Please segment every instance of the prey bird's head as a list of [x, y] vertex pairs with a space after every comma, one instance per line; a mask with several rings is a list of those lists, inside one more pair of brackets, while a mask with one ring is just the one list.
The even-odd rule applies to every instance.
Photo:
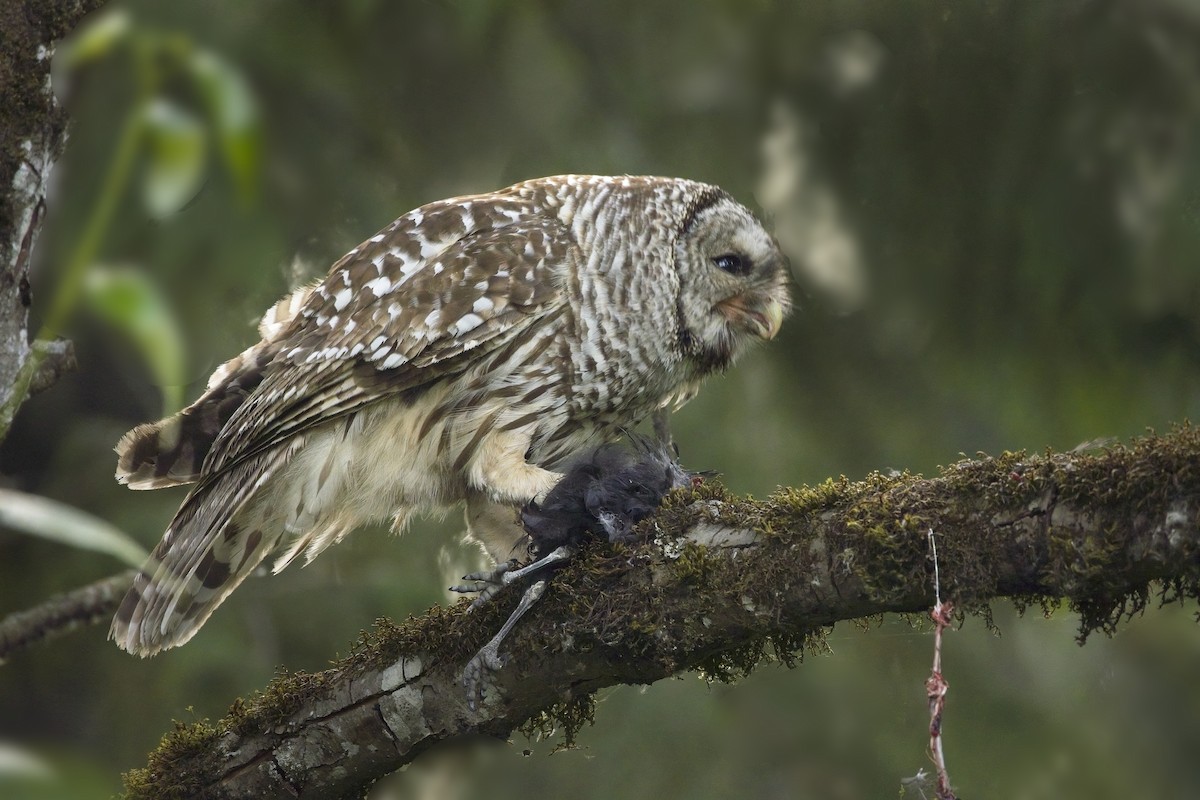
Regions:
[[681, 285], [676, 308], [681, 348], [702, 373], [724, 369], [754, 341], [773, 339], [791, 305], [788, 287], [788, 263], [775, 240], [751, 212], [717, 187], [705, 187], [692, 201], [674, 243], [675, 268]]

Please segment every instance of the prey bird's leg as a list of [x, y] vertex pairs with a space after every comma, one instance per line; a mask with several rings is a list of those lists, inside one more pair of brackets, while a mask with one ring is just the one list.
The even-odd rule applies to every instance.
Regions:
[[[564, 544], [542, 558], [518, 569], [512, 561], [500, 565], [494, 570], [477, 572], [464, 576], [462, 580], [471, 582], [451, 587], [451, 591], [463, 593], [478, 592], [479, 594], [471, 604], [470, 609], [478, 608], [498, 592], [501, 588], [528, 576], [548, 569], [558, 563], [566, 561], [574, 556], [575, 548]], [[478, 586], [479, 582], [485, 584], [483, 587]]]
[[[484, 680], [487, 673], [498, 671], [507, 663], [509, 657], [500, 655], [499, 649], [500, 645], [518, 621], [542, 597], [549, 583], [544, 579], [536, 582], [526, 589], [518, 605], [497, 633], [467, 664], [464, 669], [462, 680], [467, 695], [468, 707], [475, 712], [484, 694]], [[544, 561], [554, 555], [554, 553], [525, 568], [522, 572]]]

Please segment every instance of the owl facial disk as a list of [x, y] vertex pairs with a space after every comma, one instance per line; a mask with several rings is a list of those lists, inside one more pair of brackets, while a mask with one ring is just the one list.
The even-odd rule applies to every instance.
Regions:
[[723, 194], [709, 197], [710, 204], [692, 214], [676, 242], [676, 267], [680, 278], [681, 294], [678, 303], [678, 322], [683, 351], [701, 373], [724, 370], [756, 340], [769, 340], [777, 335], [790, 304], [787, 286], [787, 261], [775, 241], [748, 209]]

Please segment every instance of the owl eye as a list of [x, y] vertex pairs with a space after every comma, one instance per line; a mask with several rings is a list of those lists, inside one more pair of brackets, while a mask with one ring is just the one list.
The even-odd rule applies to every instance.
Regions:
[[750, 268], [749, 261], [738, 254], [730, 253], [718, 256], [712, 259], [715, 266], [725, 272], [737, 275], [743, 275], [749, 272]]

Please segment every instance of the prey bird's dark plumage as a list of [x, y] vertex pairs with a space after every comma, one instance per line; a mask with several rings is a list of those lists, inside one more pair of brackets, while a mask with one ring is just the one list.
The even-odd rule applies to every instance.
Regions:
[[634, 526], [656, 511], [669, 490], [691, 485], [700, 476], [682, 468], [665, 446], [642, 439], [635, 439], [633, 448], [608, 443], [576, 460], [542, 502], [532, 501], [522, 512], [523, 524], [530, 537], [530, 553], [536, 558], [541, 558], [560, 546], [580, 544], [590, 538], [604, 538], [611, 542], [630, 541]]
[[514, 560], [495, 569], [463, 577], [468, 583], [453, 588], [457, 591], [480, 592], [471, 608], [480, 606], [506, 585], [527, 580], [532, 581], [508, 619], [491, 640], [465, 665], [462, 678], [469, 705], [474, 708], [484, 696], [489, 673], [501, 668], [508, 660], [499, 650], [507, 635], [545, 592], [552, 571], [575, 556], [579, 546], [594, 538], [621, 543], [635, 540], [634, 526], [655, 513], [669, 490], [694, 485], [703, 476], [683, 469], [675, 458], [673, 445], [662, 438], [656, 441], [634, 436], [629, 447], [608, 443], [574, 459], [563, 476], [542, 502], [532, 501], [522, 510], [522, 520], [529, 536], [529, 550], [534, 562], [519, 568]]
[[728, 367], [754, 341], [774, 337], [788, 306], [786, 263], [775, 242], [753, 215], [716, 186], [675, 178], [568, 175], [532, 180], [499, 191], [433, 202], [402, 216], [339, 260], [324, 279], [296, 290], [267, 311], [258, 327], [262, 339], [217, 369], [201, 397], [177, 415], [130, 431], [118, 445], [117, 479], [139, 490], [191, 483], [193, 487], [119, 608], [110, 633], [122, 648], [144, 656], [185, 643], [245, 577], [272, 555], [276, 572], [300, 557], [308, 561], [364, 523], [390, 518], [398, 531], [413, 513], [465, 503], [469, 531], [498, 562], [510, 557], [523, 534], [517, 510], [552, 490], [570, 456], [619, 435], [653, 413], [676, 408], [692, 397], [705, 377]]

